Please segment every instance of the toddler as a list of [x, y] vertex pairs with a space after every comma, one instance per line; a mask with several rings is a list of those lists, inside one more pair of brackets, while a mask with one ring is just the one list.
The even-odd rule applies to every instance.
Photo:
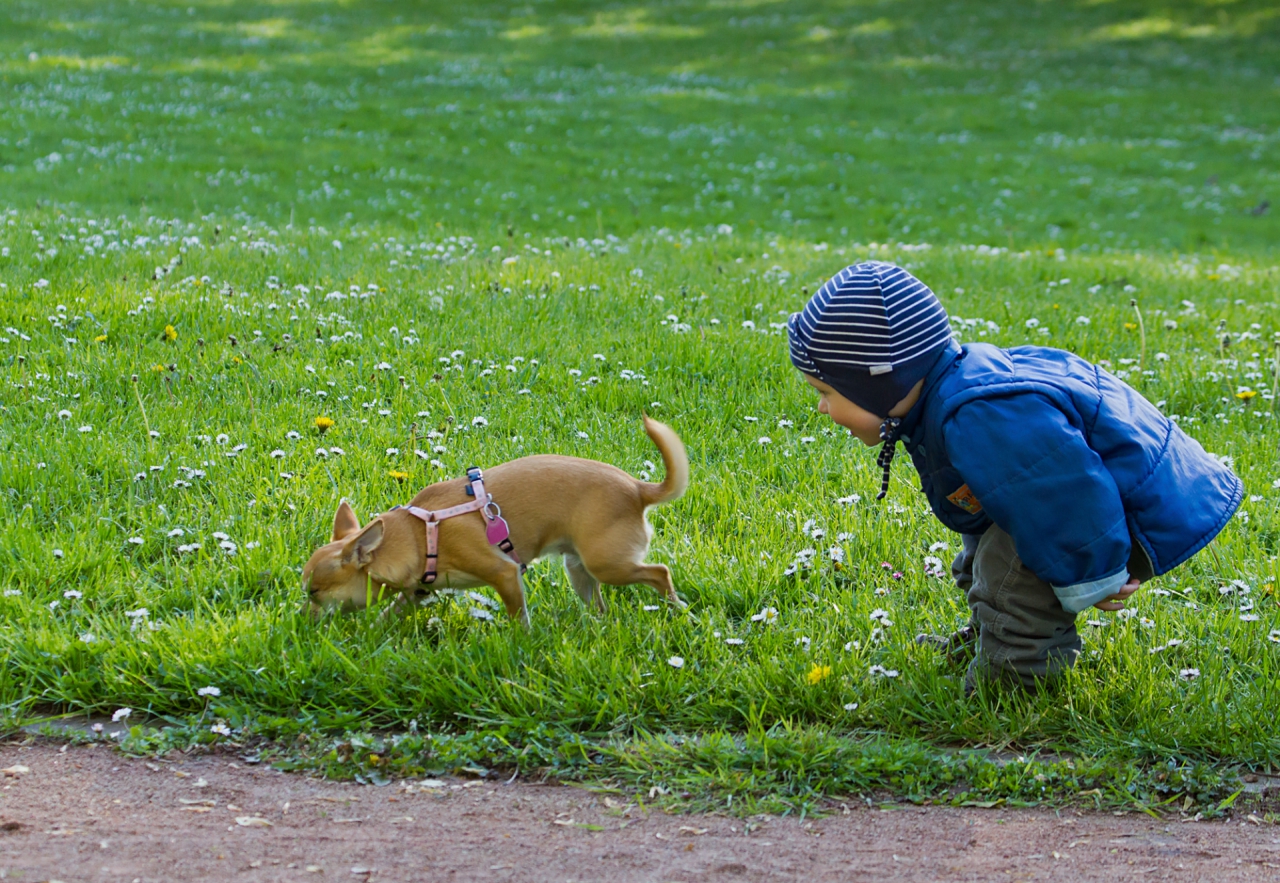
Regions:
[[818, 409], [869, 447], [880, 443], [881, 499], [888, 489], [891, 462], [899, 440], [909, 453], [933, 512], [944, 525], [962, 535], [963, 549], [951, 567], [957, 585], [966, 590], [971, 623], [949, 638], [920, 636], [953, 652], [975, 651], [964, 685], [971, 692], [979, 679], [1012, 680], [1030, 688], [1073, 665], [1082, 645], [1074, 621], [1083, 609], [1120, 610], [1140, 583], [1171, 570], [1208, 544], [1231, 518], [1242, 498], [1241, 481], [1125, 382], [1065, 350], [1031, 346], [1003, 349], [980, 343], [960, 345], [953, 339], [946, 311], [928, 287], [899, 266], [871, 261], [847, 267], [827, 282], [788, 323], [791, 360], [820, 395]]

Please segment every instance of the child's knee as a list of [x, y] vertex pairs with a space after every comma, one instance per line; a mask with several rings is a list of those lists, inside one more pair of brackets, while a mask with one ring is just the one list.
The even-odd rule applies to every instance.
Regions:
[[958, 588], [967, 591], [972, 584], [974, 560], [981, 535], [966, 535], [961, 535], [962, 547], [953, 560], [951, 567], [953, 579]]

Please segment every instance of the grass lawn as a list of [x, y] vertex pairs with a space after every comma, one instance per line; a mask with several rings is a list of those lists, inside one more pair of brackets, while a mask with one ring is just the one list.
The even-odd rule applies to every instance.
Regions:
[[[1280, 18], [1268, 3], [779, 3], [762, 0], [659, 4], [145, 3], [30, 0], [0, 7], [0, 704], [10, 724], [55, 712], [131, 710], [174, 723], [126, 736], [137, 751], [196, 741], [252, 745], [262, 758], [373, 778], [467, 765], [518, 766], [639, 788], [655, 799], [732, 808], [806, 806], [818, 795], [884, 788], [919, 799], [1061, 801], [1083, 791], [1104, 804], [1226, 809], [1243, 768], [1266, 768], [1280, 750], [1280, 610], [1276, 596], [1280, 485], [1275, 414], [1280, 170]], [[1082, 614], [1087, 651], [1061, 688], [1036, 696], [990, 690], [964, 699], [956, 670], [911, 640], [918, 631], [950, 631], [968, 617], [962, 594], [927, 571], [960, 545], [930, 514], [905, 456], [881, 504], [873, 453], [832, 428], [787, 360], [782, 323], [830, 273], [869, 256], [903, 263], [940, 294], [963, 341], [1061, 346], [1112, 368], [1238, 471], [1250, 496], [1212, 548], [1143, 589], [1132, 615]], [[668, 563], [692, 615], [671, 613], [641, 587], [607, 590], [608, 615], [583, 611], [554, 560], [529, 569], [530, 630], [508, 626], [488, 595], [447, 597], [401, 620], [361, 614], [314, 624], [300, 614], [299, 570], [346, 496], [363, 518], [405, 501], [423, 484], [535, 451], [589, 456], [657, 477], [639, 419], [644, 410], [671, 424], [688, 444], [694, 481], [684, 499], [653, 512], [653, 560]], [[1026, 755], [997, 764], [985, 748]]]

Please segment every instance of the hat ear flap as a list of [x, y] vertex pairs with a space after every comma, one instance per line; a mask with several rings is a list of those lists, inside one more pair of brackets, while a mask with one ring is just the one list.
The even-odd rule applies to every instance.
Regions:
[[381, 545], [384, 535], [384, 524], [382, 518], [377, 518], [357, 534], [348, 538], [344, 544], [342, 551], [342, 559], [344, 563], [353, 563], [357, 566], [364, 567], [370, 563], [377, 548]]
[[332, 532], [331, 541], [340, 540], [361, 530], [359, 520], [347, 500], [343, 499], [340, 503], [335, 515]]

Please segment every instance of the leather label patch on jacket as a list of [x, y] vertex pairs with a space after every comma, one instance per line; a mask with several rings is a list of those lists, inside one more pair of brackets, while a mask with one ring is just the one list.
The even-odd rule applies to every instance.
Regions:
[[982, 506], [967, 484], [964, 484], [951, 494], [947, 495], [946, 499], [954, 505], [971, 514], [975, 514], [982, 510]]

